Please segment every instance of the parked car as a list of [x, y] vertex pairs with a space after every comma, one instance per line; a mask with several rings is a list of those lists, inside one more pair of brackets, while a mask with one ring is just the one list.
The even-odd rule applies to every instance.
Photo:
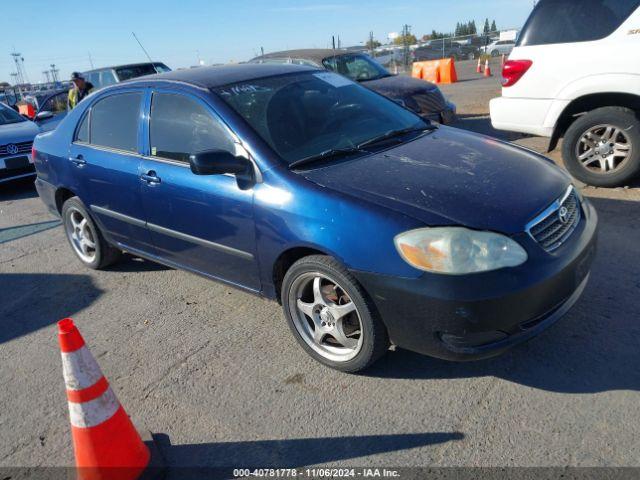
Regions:
[[460, 60], [472, 60], [478, 58], [479, 54], [479, 49], [472, 45], [462, 45], [456, 42], [445, 42], [444, 50], [441, 41], [438, 46], [438, 42], [432, 42], [431, 45], [417, 48], [413, 53], [413, 61], [425, 61], [436, 60], [444, 58], [452, 58], [457, 61]]
[[497, 57], [503, 55], [507, 56], [511, 54], [516, 42], [513, 40], [498, 40], [484, 47], [483, 48], [484, 53], [490, 54], [493, 57]]
[[39, 103], [39, 107], [36, 113], [34, 120], [39, 126], [42, 131], [46, 131], [53, 130], [68, 113], [68, 90], [63, 90], [52, 93], [42, 99]]
[[[502, 97], [492, 100], [490, 109], [493, 126], [498, 129], [509, 130], [550, 137], [549, 151], [555, 149], [560, 138], [564, 137], [562, 152], [565, 166], [574, 177], [590, 185], [612, 187], [625, 185], [640, 173], [640, 55], [629, 53], [640, 52], [640, 2], [636, 0], [574, 2], [569, 0], [541, 0], [531, 14], [508, 61], [504, 66]], [[603, 20], [594, 23], [596, 17]]]
[[89, 82], [93, 84], [95, 89], [99, 89], [110, 85], [141, 76], [167, 72], [172, 70], [163, 63], [159, 62], [148, 62], [144, 63], [130, 64], [101, 68], [92, 70], [83, 73], [85, 79]]
[[25, 118], [10, 107], [4, 104], [0, 103], [0, 183], [34, 175], [34, 169], [31, 151], [34, 138], [40, 131], [38, 126]]
[[306, 50], [294, 50], [272, 53], [252, 59], [249, 63], [290, 64], [308, 65], [329, 70], [340, 74], [360, 83], [364, 86], [394, 100], [425, 118], [445, 124], [453, 123], [456, 119], [456, 107], [453, 103], [446, 101], [439, 88], [434, 84], [410, 77], [394, 75], [377, 62], [367, 55], [336, 50], [310, 49]]
[[390, 344], [454, 361], [493, 356], [535, 335], [557, 321], [577, 300], [585, 286], [595, 250], [596, 210], [571, 186], [570, 177], [548, 159], [517, 146], [454, 128], [432, 124], [392, 101], [340, 75], [306, 66], [248, 64], [178, 71], [110, 86], [92, 95], [71, 111], [55, 130], [37, 136], [34, 151], [39, 195], [51, 211], [61, 216], [69, 244], [80, 261], [89, 268], [103, 268], [117, 260], [122, 251], [211, 278], [282, 303], [286, 319], [300, 345], [316, 360], [343, 371], [361, 371], [385, 353]]

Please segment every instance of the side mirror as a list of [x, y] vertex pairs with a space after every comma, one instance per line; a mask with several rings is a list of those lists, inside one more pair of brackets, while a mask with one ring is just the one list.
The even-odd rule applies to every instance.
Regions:
[[35, 116], [35, 120], [43, 120], [53, 118], [54, 115], [53, 112], [49, 111], [41, 111]]
[[228, 151], [220, 150], [210, 150], [193, 154], [189, 156], [189, 161], [191, 170], [194, 174], [199, 175], [238, 174], [247, 172], [250, 166], [250, 162], [245, 158], [236, 156]]

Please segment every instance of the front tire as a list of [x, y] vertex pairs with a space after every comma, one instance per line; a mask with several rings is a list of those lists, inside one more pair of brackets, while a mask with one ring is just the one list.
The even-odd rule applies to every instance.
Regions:
[[61, 215], [67, 239], [73, 251], [78, 259], [87, 267], [93, 269], [102, 269], [116, 262], [121, 257], [121, 251], [109, 245], [90, 215], [84, 205], [78, 197], [72, 197], [63, 204]]
[[293, 335], [306, 352], [318, 362], [340, 371], [353, 373], [366, 369], [386, 353], [389, 347], [389, 341], [386, 329], [359, 283], [344, 267], [331, 257], [317, 255], [303, 258], [294, 263], [287, 272], [283, 280], [281, 297], [284, 313]]
[[640, 122], [634, 111], [620, 107], [604, 107], [592, 111], [582, 116], [571, 125], [565, 134], [562, 151], [565, 167], [575, 178], [589, 185], [604, 187], [615, 187], [624, 185], [640, 173]]

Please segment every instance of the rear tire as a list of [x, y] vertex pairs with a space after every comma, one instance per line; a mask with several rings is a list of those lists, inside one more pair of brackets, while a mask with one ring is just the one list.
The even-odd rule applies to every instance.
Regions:
[[291, 266], [285, 275], [281, 290], [281, 297], [284, 313], [293, 335], [305, 351], [318, 362], [337, 370], [353, 373], [361, 371], [369, 367], [387, 352], [390, 344], [385, 326], [379, 318], [365, 291], [349, 271], [334, 259], [327, 256], [315, 255], [300, 259]]
[[565, 167], [575, 178], [589, 185], [604, 187], [614, 187], [623, 186], [640, 173], [640, 121], [634, 111], [621, 107], [606, 107], [596, 109], [578, 118], [565, 133], [562, 151]]
[[65, 201], [63, 205], [61, 215], [67, 239], [74, 253], [81, 263], [87, 267], [93, 269], [102, 269], [116, 262], [121, 256], [122, 252], [107, 243], [102, 234], [82, 202], [78, 197], [72, 197]]

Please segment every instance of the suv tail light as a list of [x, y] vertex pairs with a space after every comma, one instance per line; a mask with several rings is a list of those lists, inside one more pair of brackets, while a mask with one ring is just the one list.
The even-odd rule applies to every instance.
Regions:
[[521, 78], [529, 69], [533, 63], [531, 60], [509, 60], [503, 65], [502, 78], [502, 87], [508, 87], [512, 86], [518, 82]]
[[32, 161], [35, 161], [37, 151], [36, 150], [34, 146], [33, 147], [32, 145], [31, 154]]

